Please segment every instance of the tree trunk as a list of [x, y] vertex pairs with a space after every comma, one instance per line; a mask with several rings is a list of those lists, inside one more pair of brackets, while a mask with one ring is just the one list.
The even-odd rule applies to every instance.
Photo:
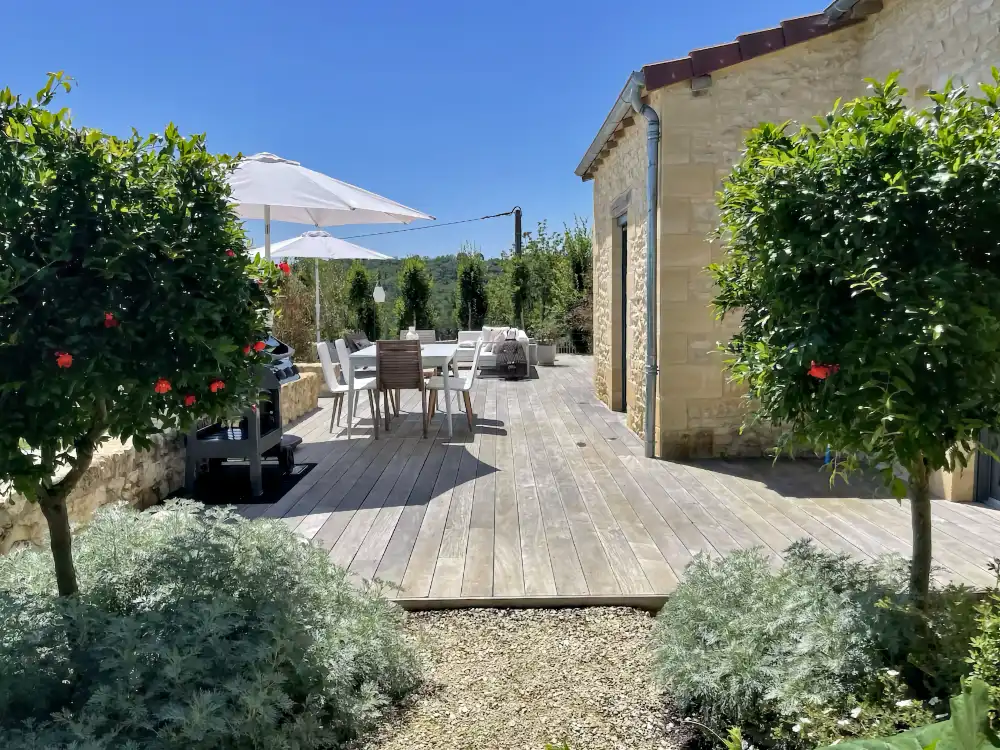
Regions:
[[[95, 449], [105, 432], [105, 422], [107, 415], [106, 403], [100, 398], [96, 405], [97, 418], [85, 435], [75, 441], [75, 457], [70, 461], [71, 467], [68, 473], [56, 484], [49, 486], [47, 481], [38, 489], [37, 496], [42, 512], [47, 522], [59, 596], [70, 596], [77, 593], [78, 587], [73, 557], [71, 531], [67, 503], [67, 499], [91, 465]], [[54, 474], [55, 465], [52, 457], [48, 456], [47, 462]]]
[[926, 464], [922, 457], [910, 467], [909, 487], [910, 491], [912, 536], [912, 554], [910, 578], [910, 586], [911, 592], [918, 607], [923, 608], [926, 604], [929, 592], [932, 557], [932, 531], [931, 504], [929, 484], [929, 472]]
[[73, 560], [71, 531], [66, 501], [65, 493], [59, 492], [55, 496], [45, 493], [38, 498], [42, 512], [47, 522], [59, 596], [69, 596], [78, 592], [77, 580]]

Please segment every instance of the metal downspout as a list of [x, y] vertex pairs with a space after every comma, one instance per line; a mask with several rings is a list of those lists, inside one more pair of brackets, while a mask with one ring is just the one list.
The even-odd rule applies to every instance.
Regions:
[[658, 116], [653, 108], [642, 102], [640, 90], [644, 85], [644, 75], [640, 72], [632, 72], [632, 85], [629, 91], [629, 102], [637, 114], [641, 114], [647, 121], [647, 200], [646, 277], [646, 326], [645, 403], [645, 422], [644, 426], [645, 456], [651, 458], [655, 456], [655, 436], [656, 382], [658, 373], [657, 358], [656, 289], [656, 253], [658, 236], [657, 217], [658, 185], [658, 157], [660, 138], [660, 125]]

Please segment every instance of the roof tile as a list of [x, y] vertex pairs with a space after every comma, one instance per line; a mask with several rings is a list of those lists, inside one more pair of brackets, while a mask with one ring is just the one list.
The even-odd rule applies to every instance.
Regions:
[[739, 42], [733, 42], [691, 51], [689, 55], [692, 65], [693, 76], [699, 76], [707, 75], [716, 70], [734, 65], [742, 61]]
[[645, 88], [650, 91], [693, 78], [694, 76], [691, 57], [685, 57], [680, 59], [667, 61], [645, 66], [643, 70], [645, 77]]
[[823, 14], [814, 15], [784, 20], [780, 24], [784, 34], [786, 47], [795, 44], [826, 34], [847, 24], [832, 25]]
[[780, 49], [785, 46], [784, 34], [781, 28], [773, 28], [744, 34], [737, 37], [740, 48], [743, 61]]
[[643, 66], [646, 90], [650, 91], [722, 69], [756, 57], [836, 31], [859, 22], [852, 20], [830, 23], [822, 13], [782, 21], [779, 28], [773, 28], [741, 35], [735, 41], [692, 51], [688, 57]]

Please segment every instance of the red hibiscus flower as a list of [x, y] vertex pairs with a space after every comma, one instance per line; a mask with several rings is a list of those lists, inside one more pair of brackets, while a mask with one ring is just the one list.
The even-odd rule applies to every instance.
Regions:
[[167, 379], [163, 378], [159, 378], [156, 382], [154, 386], [154, 391], [159, 394], [164, 394], [170, 391], [172, 387], [170, 383]]
[[253, 345], [253, 349], [257, 352], [263, 351], [267, 344], [263, 341], [258, 341]]
[[287, 276], [291, 273], [291, 269], [290, 265], [286, 262], [282, 261], [282, 262], [278, 264], [278, 268]]
[[115, 327], [119, 325], [119, 323], [113, 314], [107, 311], [104, 316], [104, 326], [107, 328]]
[[190, 394], [185, 396], [183, 402], [186, 407], [190, 407], [194, 405], [197, 399], [194, 395]]
[[807, 374], [813, 377], [822, 380], [839, 371], [840, 366], [836, 364], [820, 364], [813, 361], [812, 362]]
[[230, 257], [235, 257], [235, 253], [232, 249], [227, 249], [226, 251], [226, 255]]
[[220, 380], [215, 380], [209, 385], [211, 393], [215, 393], [225, 388], [224, 382]]
[[243, 352], [246, 356], [250, 353], [251, 349], [252, 348], [250, 344], [248, 344], [243, 347]]
[[63, 352], [56, 352], [55, 355], [56, 359], [56, 363], [59, 368], [68, 368], [72, 366], [73, 358], [70, 354]]

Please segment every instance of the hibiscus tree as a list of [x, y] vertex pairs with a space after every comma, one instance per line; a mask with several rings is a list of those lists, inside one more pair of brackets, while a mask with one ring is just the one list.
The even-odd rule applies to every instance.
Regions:
[[159, 136], [116, 138], [95, 130], [75, 128], [65, 112], [47, 109], [59, 88], [70, 89], [68, 80], [56, 73], [32, 101], [0, 90], [0, 482], [39, 504], [48, 524], [59, 594], [68, 595], [77, 591], [66, 499], [90, 466], [96, 447], [110, 436], [145, 447], [153, 434], [169, 427], [183, 428], [200, 416], [225, 416], [251, 401], [256, 391], [255, 369], [263, 357], [253, 343], [265, 337], [268, 295], [280, 273], [271, 263], [250, 262], [240, 251], [247, 243], [231, 207], [226, 179], [232, 160], [208, 153], [203, 136], [183, 138], [172, 124]]
[[871, 94], [839, 107], [808, 129], [764, 124], [749, 134], [746, 153], [720, 192], [721, 234], [728, 247], [723, 262], [712, 268], [719, 289], [715, 303], [722, 314], [740, 315], [741, 329], [725, 347], [734, 379], [747, 384], [754, 417], [787, 428], [782, 447], [803, 444], [839, 454], [838, 468], [852, 469], [862, 457], [879, 469], [897, 496], [910, 495], [913, 535], [911, 590], [918, 604], [927, 598], [931, 563], [931, 515], [929, 477], [935, 470], [965, 467], [981, 430], [1000, 426], [1000, 128], [996, 80], [974, 96], [961, 89], [930, 95], [926, 111], [907, 109], [894, 75], [884, 85], [871, 80]]

